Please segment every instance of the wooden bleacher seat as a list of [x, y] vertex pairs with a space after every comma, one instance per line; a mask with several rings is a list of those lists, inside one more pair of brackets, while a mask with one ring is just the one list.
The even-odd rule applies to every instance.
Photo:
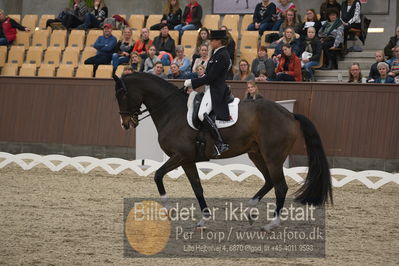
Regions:
[[25, 51], [24, 47], [18, 46], [12, 46], [8, 54], [8, 59], [7, 63], [10, 64], [14, 64], [18, 66], [20, 66], [22, 65], [24, 61], [24, 57]]
[[30, 33], [28, 32], [21, 31], [17, 30], [17, 34], [16, 39], [13, 43], [14, 46], [19, 46], [24, 47], [25, 50], [30, 48]]
[[60, 50], [64, 50], [66, 46], [67, 34], [67, 30], [54, 30], [51, 35], [50, 40], [50, 47], [58, 47], [62, 49]]
[[73, 67], [77, 67], [79, 60], [80, 51], [79, 48], [75, 47], [67, 47], [64, 52], [63, 55], [62, 63], [67, 65], [71, 65]]
[[242, 49], [244, 50], [240, 50], [240, 59], [244, 59], [248, 61], [251, 66], [253, 60], [257, 57], [257, 49]]
[[43, 51], [42, 47], [30, 47], [27, 53], [26, 59], [26, 63], [33, 64], [35, 64], [38, 68], [41, 64], [43, 55]]
[[198, 34], [198, 31], [194, 30], [186, 30], [188, 31], [184, 31], [181, 41], [181, 45], [186, 49], [195, 48], [196, 46], [196, 42]]
[[3, 66], [1, 73], [2, 76], [17, 76], [18, 66], [14, 64], [7, 64]]
[[7, 46], [0, 46], [0, 67], [2, 67], [6, 64], [5, 63], [7, 56]]
[[122, 33], [122, 31], [120, 30], [114, 30], [113, 29], [112, 34], [117, 40], [117, 41], [121, 39]]
[[54, 77], [55, 71], [55, 65], [53, 64], [42, 64], [39, 69], [38, 72], [38, 77]]
[[258, 43], [259, 35], [258, 31], [246, 31], [242, 32], [240, 47], [240, 50], [247, 49], [257, 49], [258, 47]]
[[60, 65], [57, 71], [56, 77], [73, 77], [74, 69], [75, 68], [71, 65], [67, 64], [60, 64]]
[[46, 23], [48, 19], [55, 19], [55, 15], [49, 14], [43, 14], [40, 19], [38, 25], [39, 29], [46, 29]]
[[86, 47], [93, 47], [94, 43], [95, 43], [99, 36], [103, 35], [103, 30], [90, 30], [88, 34], [87, 33], [86, 43]]
[[58, 67], [60, 63], [61, 57], [61, 48], [59, 47], [50, 47], [46, 50], [43, 62], [43, 64], [54, 65], [54, 67]]
[[176, 47], [178, 45], [179, 37], [179, 32], [175, 30], [171, 30], [170, 29], [169, 34], [172, 38], [173, 39], [174, 39]]
[[45, 30], [38, 30], [34, 32], [32, 42], [32, 46], [35, 46], [40, 47], [44, 50], [46, 50], [48, 45], [48, 43], [49, 31]]
[[129, 25], [132, 30], [138, 30], [140, 31], [144, 26], [144, 15], [138, 14], [132, 14], [129, 19], [128, 22]]
[[146, 22], [146, 26], [148, 29], [152, 26], [156, 24], [159, 24], [160, 23], [163, 16], [164, 15], [155, 14], [151, 14], [153, 15], [149, 15]]
[[85, 36], [85, 31], [83, 30], [72, 30], [69, 36], [68, 42], [68, 46], [71, 47], [76, 47], [80, 49], [81, 50], [83, 50], [84, 46]]
[[8, 14], [7, 16], [15, 20], [16, 22], [20, 23], [21, 21], [21, 15], [19, 14]]
[[230, 30], [234, 32], [238, 32], [239, 15], [225, 15], [223, 20], [222, 25], [227, 27]]
[[243, 34], [243, 32], [247, 31], [248, 26], [253, 22], [253, 15], [251, 14], [248, 14], [244, 15], [242, 20], [241, 27], [241, 34]]
[[[154, 38], [160, 35], [160, 31], [156, 30], [150, 30], [149, 33], [149, 38], [152, 40], [156, 39]], [[176, 42], [175, 43], [176, 45]]]
[[321, 51], [319, 64], [315, 66], [312, 66], [313, 69], [318, 69], [322, 68], [324, 61], [323, 62], [324, 58], [324, 54], [323, 51]]
[[19, 76], [32, 77], [36, 76], [36, 64], [23, 64], [21, 67], [19, 72]]
[[98, 69], [97, 69], [95, 77], [98, 78], [112, 78], [113, 65], [99, 65]]
[[117, 68], [116, 72], [115, 73], [118, 77], [122, 77], [121, 76], [123, 72], [123, 68], [124, 70], [125, 65], [119, 65]]
[[34, 32], [38, 21], [38, 15], [34, 14], [28, 14], [24, 16], [21, 22], [21, 25], [27, 27], [31, 30], [30, 33], [31, 35]]
[[92, 78], [93, 76], [93, 65], [88, 65], [80, 64], [76, 72], [76, 77], [81, 78]]
[[202, 25], [210, 30], [215, 30], [219, 29], [220, 17], [220, 15], [208, 14], [209, 15], [205, 15], [203, 21]]
[[83, 50], [80, 62], [83, 64], [85, 61], [87, 59], [96, 55], [97, 51], [95, 48], [91, 47], [87, 47]]

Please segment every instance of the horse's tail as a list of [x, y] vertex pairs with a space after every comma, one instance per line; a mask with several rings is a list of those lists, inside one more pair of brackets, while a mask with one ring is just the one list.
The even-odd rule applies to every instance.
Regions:
[[296, 200], [303, 204], [323, 205], [330, 198], [331, 205], [333, 202], [331, 178], [328, 162], [322, 145], [320, 137], [313, 123], [303, 115], [294, 114], [295, 119], [299, 121], [306, 145], [308, 157], [308, 164], [309, 170], [304, 184], [296, 193]]

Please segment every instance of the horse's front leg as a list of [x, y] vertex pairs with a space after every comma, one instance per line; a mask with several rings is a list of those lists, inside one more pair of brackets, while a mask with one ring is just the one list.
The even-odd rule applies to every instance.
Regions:
[[160, 167], [156, 172], [154, 178], [154, 180], [157, 186], [159, 193], [160, 194], [162, 203], [167, 207], [167, 196], [164, 185], [163, 180], [163, 178], [167, 173], [180, 166], [182, 161], [180, 157], [176, 156], [173, 156]]
[[200, 206], [201, 212], [202, 212], [202, 216], [201, 220], [197, 223], [197, 228], [204, 228], [205, 226], [205, 222], [209, 219], [211, 214], [210, 213], [203, 195], [203, 189], [200, 180], [197, 168], [195, 164], [196, 163], [191, 163], [182, 165], [182, 166], [189, 180], [196, 197]]

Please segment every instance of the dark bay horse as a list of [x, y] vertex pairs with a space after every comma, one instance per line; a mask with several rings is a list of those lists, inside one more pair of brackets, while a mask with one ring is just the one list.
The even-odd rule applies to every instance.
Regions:
[[[221, 133], [226, 143], [230, 144], [230, 150], [222, 154], [221, 158], [227, 158], [236, 156], [246, 153], [265, 178], [265, 183], [250, 201], [250, 205], [255, 206], [273, 187], [275, 191], [276, 201], [275, 219], [264, 229], [268, 230], [280, 224], [279, 214], [285, 200], [288, 189], [283, 172], [283, 163], [290, 152], [296, 140], [303, 135], [307, 149], [309, 170], [304, 184], [297, 192], [296, 200], [304, 204], [321, 205], [332, 199], [331, 177], [328, 164], [319, 135], [312, 122], [302, 115], [291, 113], [277, 103], [264, 99], [252, 101], [241, 101], [239, 105], [239, 117], [237, 123], [232, 127], [221, 129]], [[186, 119], [188, 95], [170, 83], [152, 74], [140, 73], [134, 73], [124, 76], [120, 79], [114, 74], [116, 95], [119, 106], [122, 126], [126, 129], [138, 126], [138, 115], [141, 114], [140, 108], [143, 103], [149, 111], [158, 132], [158, 140], [161, 148], [170, 158], [156, 171], [154, 179], [162, 199], [166, 202], [167, 197], [162, 178], [170, 171], [181, 166], [185, 172], [189, 180], [204, 216], [209, 215], [208, 210], [196, 165], [196, 140], [197, 132], [189, 126]], [[213, 141], [209, 134], [206, 138], [207, 142], [205, 154], [208, 159], [213, 157]], [[199, 225], [203, 225], [203, 219]]]

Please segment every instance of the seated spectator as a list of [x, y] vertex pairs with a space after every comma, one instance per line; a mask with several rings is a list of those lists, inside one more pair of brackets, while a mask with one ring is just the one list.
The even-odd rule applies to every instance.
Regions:
[[256, 85], [255, 81], [251, 80], [252, 81], [247, 81], [247, 85], [246, 94], [243, 100], [251, 100], [262, 99], [263, 97], [259, 94], [257, 85]]
[[[163, 63], [159, 61], [157, 62], [156, 62], [154, 66], [153, 71], [149, 72], [163, 79], [166, 79], [167, 77], [164, 73], [164, 69], [162, 64]], [[148, 57], [147, 59], [149, 59]]]
[[17, 29], [23, 31], [29, 32], [31, 30], [28, 28], [23, 26], [18, 23], [13, 19], [8, 17], [3, 10], [0, 9], [0, 45], [9, 45], [13, 43], [16, 38], [17, 33]]
[[399, 76], [399, 45], [396, 45], [394, 48], [393, 53], [394, 51], [394, 58], [393, 58], [388, 61], [390, 66], [390, 72], [387, 74], [393, 77], [395, 77]]
[[387, 45], [385, 46], [384, 51], [384, 52], [388, 59], [390, 59], [394, 58], [394, 54], [393, 51], [395, 46], [399, 45], [399, 25], [396, 29], [396, 35], [390, 38], [390, 39]]
[[344, 27], [341, 21], [338, 17], [339, 12], [335, 9], [331, 9], [327, 11], [328, 19], [319, 31], [319, 37], [322, 44], [322, 48], [324, 53], [324, 66], [321, 68], [324, 70], [338, 69], [336, 54], [333, 50], [337, 48], [341, 47], [344, 40], [343, 35]]
[[[327, 10], [330, 9], [334, 8], [339, 12], [340, 12], [341, 8], [341, 5], [336, 1], [338, 0], [325, 0], [324, 4], [323, 2], [320, 8], [320, 21], [324, 21], [328, 20]], [[340, 13], [338, 13], [338, 18], [340, 14]]]
[[270, 80], [271, 80], [273, 79], [268, 79], [268, 77], [266, 71], [262, 71], [259, 75], [258, 77], [255, 77], [255, 81], [258, 82], [264, 82]]
[[85, 20], [85, 16], [89, 13], [89, 9], [86, 4], [87, 3], [83, 0], [73, 0], [73, 7], [70, 9], [68, 8], [61, 12], [56, 19], [51, 19], [47, 20], [46, 24], [46, 28], [54, 23], [60, 22], [66, 29], [70, 29], [75, 28], [82, 24]]
[[89, 13], [86, 14], [84, 19], [84, 23], [78, 26], [79, 27], [76, 28], [85, 30], [93, 28], [100, 28], [105, 19], [108, 17], [108, 9], [104, 2], [104, 0], [95, 0], [93, 10]]
[[288, 9], [286, 13], [286, 17], [284, 21], [281, 25], [279, 29], [280, 36], [282, 36], [285, 30], [286, 29], [290, 27], [294, 29], [294, 31], [296, 34], [296, 38], [298, 38], [300, 37], [299, 33], [301, 32], [301, 28], [302, 24], [298, 21], [297, 17], [296, 10], [292, 9]]
[[[228, 38], [226, 48], [229, 54], [231, 61], [231, 65], [234, 65], [235, 60], [235, 56], [236, 44], [233, 38], [233, 37], [226, 26], [222, 26], [218, 29], [221, 30], [225, 30]], [[233, 70], [232, 66], [228, 71], [226, 79], [228, 80], [232, 80], [234, 75]]]
[[268, 58], [267, 50], [266, 46], [261, 46], [258, 50], [258, 57], [254, 59], [251, 66], [252, 72], [255, 76], [255, 78], [259, 76], [261, 72], [266, 72], [267, 77], [272, 77], [276, 74], [274, 73], [275, 65], [273, 60]]
[[192, 69], [193, 73], [198, 65], [203, 65], [205, 68], [206, 69], [208, 61], [209, 61], [209, 55], [208, 46], [206, 45], [201, 45], [200, 48], [200, 55], [201, 57], [196, 59], [193, 65]]
[[[340, 20], [341, 20], [344, 26], [344, 44], [347, 41], [350, 28], [361, 30], [361, 20], [360, 16], [361, 12], [361, 3], [357, 0], [345, 0], [342, 2], [341, 11], [341, 16]], [[351, 48], [348, 49], [351, 50]]]
[[[370, 70], [368, 78], [368, 82], [373, 82], [378, 78], [380, 77], [380, 74], [378, 70], [377, 66], [380, 62], [384, 62], [384, 54], [382, 50], [378, 50], [380, 51], [376, 51], [375, 54], [376, 63], [372, 64]], [[389, 68], [388, 69], [389, 71]]]
[[276, 9], [277, 12], [275, 18], [276, 22], [274, 24], [272, 29], [273, 31], [277, 31], [279, 30], [281, 25], [284, 21], [286, 18], [286, 12], [291, 9], [296, 9], [296, 7], [294, 3], [289, 1], [290, 0], [279, 0], [279, 4], [277, 4]]
[[117, 42], [116, 38], [112, 35], [112, 25], [110, 24], [105, 24], [104, 27], [103, 32], [103, 36], [99, 36], [94, 44], [94, 48], [97, 50], [97, 54], [93, 57], [91, 57], [85, 60], [84, 64], [90, 64], [94, 65], [94, 72], [95, 74], [97, 67], [98, 69], [98, 65], [105, 65], [110, 64], [112, 59], [112, 55], [115, 49]]
[[171, 62], [176, 55], [175, 51], [176, 51], [174, 39], [169, 35], [169, 30], [167, 24], [163, 24], [161, 27], [161, 31], [159, 36], [155, 37], [153, 44], [156, 48], [156, 53], [159, 57], [164, 66], [169, 66]]
[[161, 61], [156, 55], [156, 47], [153, 45], [151, 45], [148, 52], [148, 56], [145, 61], [144, 64], [144, 72], [148, 73], [152, 72], [154, 67], [157, 62], [161, 62]]
[[300, 31], [300, 35], [301, 39], [305, 39], [307, 36], [307, 30], [311, 27], [313, 27], [314, 28], [316, 32], [316, 36], [321, 27], [322, 26], [320, 22], [317, 18], [317, 15], [314, 9], [308, 9], [306, 12], [305, 21], [302, 25]]
[[122, 74], [122, 76], [134, 73], [134, 71], [132, 67], [128, 65], [124, 67]]
[[307, 30], [307, 37], [306, 39], [302, 41], [302, 50], [303, 52], [301, 58], [302, 64], [305, 71], [304, 72], [304, 80], [307, 81], [314, 81], [314, 75], [312, 67], [318, 65], [320, 62], [320, 58], [322, 49], [321, 47], [321, 43], [317, 36], [316, 35], [316, 29], [313, 27], [309, 27]]
[[181, 24], [178, 25], [174, 27], [174, 30], [180, 31], [179, 32], [180, 39], [183, 34], [184, 31], [189, 30], [196, 30], [200, 28], [201, 28], [202, 24], [201, 25], [202, 13], [202, 7], [198, 3], [196, 0], [189, 0], [189, 2], [186, 6], [184, 10]]
[[196, 59], [201, 57], [200, 54], [200, 47], [203, 45], [207, 45], [208, 47], [208, 55], [210, 58], [212, 50], [211, 49], [209, 37], [209, 31], [206, 27], [202, 27], [198, 33], [197, 38], [196, 45], [193, 56], [192, 57], [192, 67]]
[[273, 18], [276, 14], [276, 5], [272, 2], [268, 0], [262, 0], [261, 2], [256, 5], [253, 15], [253, 23], [249, 24], [247, 30], [250, 31], [258, 31], [260, 36], [262, 36], [264, 32], [268, 30], [272, 30], [274, 23]]
[[179, 68], [178, 64], [174, 63], [172, 63], [170, 67], [170, 69], [171, 73], [167, 75], [167, 78], [170, 79], [186, 79], [187, 77]]
[[138, 53], [134, 51], [131, 53], [129, 65], [131, 66], [134, 72], [143, 72], [144, 65], [142, 65], [141, 60], [142, 60]]
[[254, 80], [255, 78], [254, 74], [251, 72], [250, 67], [250, 66], [247, 60], [243, 59], [242, 58], [239, 62], [239, 68], [238, 72], [234, 75], [233, 80], [237, 80], [246, 81]]
[[115, 52], [112, 57], [112, 64], [115, 70], [120, 64], [125, 64], [129, 62], [130, 58], [130, 55], [132, 51], [134, 46], [134, 42], [132, 39], [132, 30], [129, 28], [125, 28], [123, 31], [122, 39], [118, 41], [116, 45]]
[[133, 51], [136, 51], [141, 57], [144, 61], [147, 57], [149, 48], [152, 44], [153, 42], [149, 37], [149, 32], [147, 28], [143, 28], [141, 31], [141, 32], [139, 40], [137, 40], [133, 49]]
[[284, 44], [290, 44], [291, 47], [293, 52], [298, 56], [302, 55], [301, 54], [301, 44], [299, 40], [299, 39], [296, 38], [296, 35], [294, 29], [291, 27], [287, 27], [289, 28], [286, 28], [283, 34], [283, 37], [279, 40], [276, 42], [278, 43], [275, 49], [275, 54], [277, 55], [281, 55], [282, 53], [282, 48]]
[[179, 44], [176, 48], [176, 57], [173, 59], [172, 64], [174, 63], [178, 65], [181, 72], [182, 72], [185, 74], [191, 73], [191, 63], [189, 59], [185, 56], [184, 51], [184, 47], [180, 45]]
[[349, 68], [349, 78], [348, 83], [362, 83], [362, 75], [359, 63], [353, 63]]
[[200, 78], [204, 76], [205, 74], [206, 69], [204, 65], [198, 65], [195, 70], [196, 76], [198, 78]]
[[282, 56], [280, 57], [278, 66], [276, 72], [277, 72], [276, 76], [276, 80], [279, 81], [302, 81], [301, 65], [301, 61], [300, 60], [292, 50], [291, 46], [288, 44], [284, 44], [282, 48], [283, 52]]
[[391, 76], [388, 75], [389, 67], [389, 66], [387, 63], [383, 62], [379, 62], [377, 66], [378, 72], [379, 70], [380, 77], [374, 80], [374, 83], [395, 83], [395, 79]]
[[164, 4], [163, 11], [163, 16], [160, 23], [154, 25], [150, 27], [150, 30], [159, 30], [161, 29], [161, 25], [165, 24], [168, 26], [169, 30], [173, 30], [175, 26], [179, 25], [181, 23], [182, 15], [182, 11], [180, 7], [179, 0], [169, 0]]

